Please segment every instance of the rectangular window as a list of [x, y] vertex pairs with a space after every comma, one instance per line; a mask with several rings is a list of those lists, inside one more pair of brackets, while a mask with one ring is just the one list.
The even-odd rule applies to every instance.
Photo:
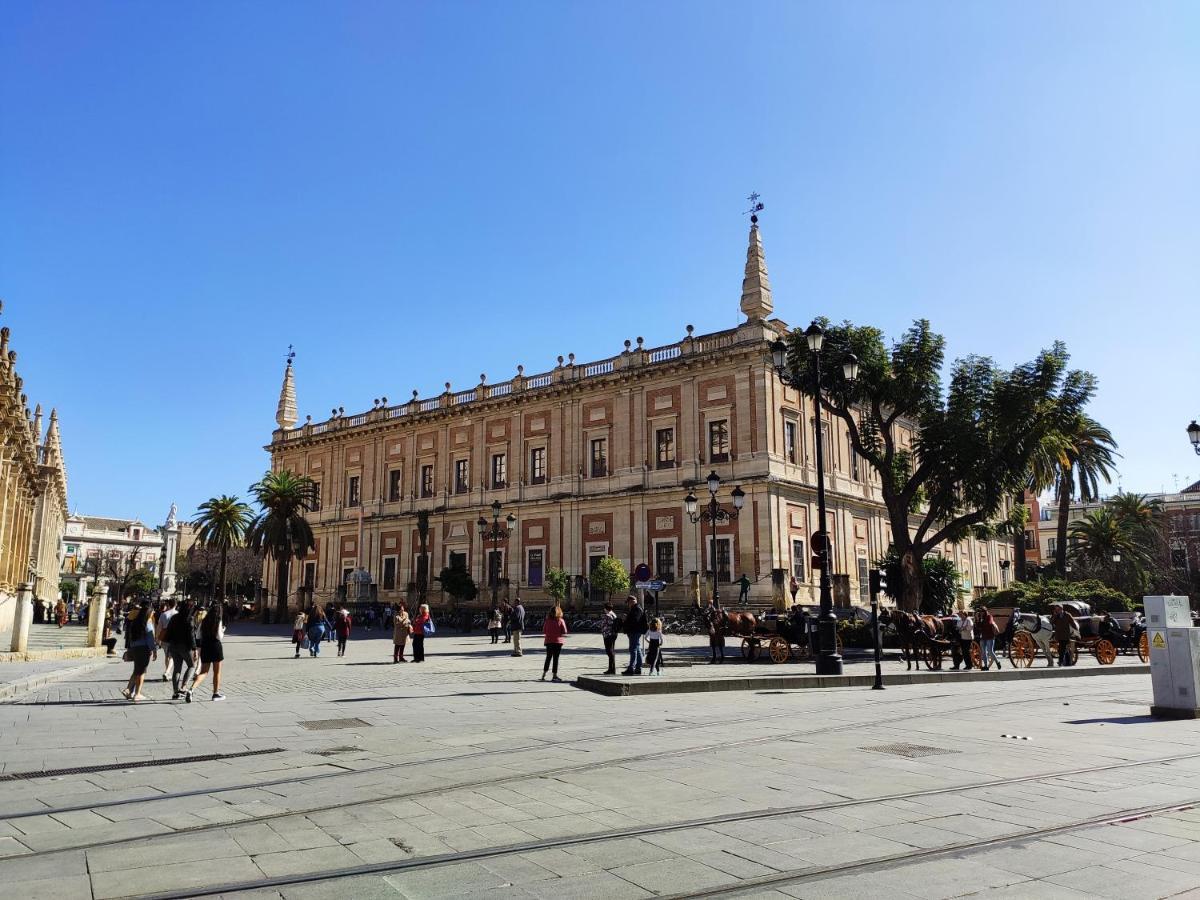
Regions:
[[675, 467], [675, 445], [673, 428], [657, 429], [655, 433], [656, 453], [656, 468], [662, 469]]
[[319, 511], [321, 508], [321, 482], [314, 482], [313, 498], [312, 507], [312, 511]]
[[857, 573], [859, 584], [859, 593], [860, 601], [866, 603], [870, 603], [869, 578], [869, 568], [867, 556], [859, 556], [857, 559]]
[[546, 480], [546, 449], [542, 447], [530, 449], [530, 484], [543, 484]]
[[[821, 460], [824, 471], [827, 475], [832, 472], [832, 450], [830, 433], [830, 429], [827, 423], [823, 421], [819, 423], [820, 430], [821, 450]], [[815, 450], [815, 435], [818, 424], [816, 420], [812, 420], [814, 431], [814, 452]]]
[[402, 484], [402, 471], [398, 469], [389, 470], [389, 480], [388, 497], [389, 501], [394, 502], [401, 500]]
[[793, 464], [797, 463], [797, 444], [796, 440], [797, 434], [796, 423], [791, 421], [784, 422], [785, 456], [787, 461]]
[[[1049, 538], [1048, 537], [1047, 548], [1048, 555], [1054, 556], [1056, 554], [1057, 544], [1057, 538], [1053, 537]], [[1026, 534], [1032, 534], [1031, 532]]]
[[466, 493], [469, 489], [469, 460], [465, 459], [455, 460], [455, 493]]
[[425, 498], [434, 496], [434, 469], [433, 465], [426, 465], [421, 467], [421, 496]]
[[537, 587], [541, 587], [543, 583], [544, 561], [544, 551], [541, 549], [529, 549], [527, 552], [527, 584], [532, 588]]
[[850, 475], [853, 480], [857, 481], [861, 480], [860, 458], [858, 453], [851, 442], [850, 447]]
[[806, 579], [806, 573], [807, 563], [805, 555], [805, 545], [803, 540], [792, 540], [792, 575], [799, 582], [803, 583]]
[[491, 471], [492, 489], [501, 489], [507, 487], [507, 467], [506, 454], [502, 453], [492, 455]]
[[713, 552], [714, 548], [711, 538], [709, 544], [710, 553], [709, 568], [709, 573], [712, 573], [712, 561], [715, 557], [717, 579], [721, 583], [732, 583], [732, 577], [730, 564], [731, 560], [731, 538], [716, 538], [715, 545], [715, 556]]
[[656, 579], [669, 583], [674, 582], [676, 578], [675, 563], [675, 544], [671, 541], [660, 541], [655, 544], [655, 562], [654, 575]]
[[383, 583], [382, 585], [384, 590], [394, 590], [396, 587], [396, 580], [397, 560], [395, 556], [384, 557], [383, 564]]
[[709, 461], [714, 463], [725, 462], [729, 461], [729, 434], [727, 420], [717, 420], [709, 423], [708, 427], [709, 435]]
[[459, 568], [466, 569], [467, 565], [467, 553], [462, 551], [449, 551], [448, 556], [447, 568]]
[[353, 567], [344, 566], [342, 572], [342, 577], [341, 582], [344, 586], [350, 581], [350, 577], [354, 571]]
[[602, 477], [608, 474], [607, 469], [607, 438], [599, 438], [591, 440], [591, 477]]
[[360, 476], [355, 475], [348, 478], [347, 499], [347, 506], [356, 507], [360, 505]]
[[315, 587], [316, 575], [316, 561], [309, 561], [304, 563], [303, 586], [310, 589]]

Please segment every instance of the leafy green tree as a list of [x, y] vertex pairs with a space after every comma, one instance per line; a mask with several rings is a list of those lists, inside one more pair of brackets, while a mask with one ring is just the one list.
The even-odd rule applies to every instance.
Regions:
[[544, 584], [546, 592], [560, 605], [564, 603], [569, 592], [570, 578], [567, 572], [559, 568], [550, 568], [546, 573]]
[[[1076, 497], [1082, 502], [1093, 502], [1099, 498], [1099, 481], [1110, 482], [1116, 443], [1110, 432], [1094, 420], [1078, 411], [1058, 410], [1053, 436], [1058, 438], [1057, 470], [1054, 477], [1055, 494], [1058, 502], [1057, 537], [1055, 560], [1055, 568], [1060, 577], [1065, 577], [1068, 548], [1068, 517], [1071, 503]], [[1092, 384], [1088, 397], [1095, 391]]]
[[[954, 610], [960, 592], [961, 576], [951, 559], [931, 554], [922, 559], [921, 613], [927, 615], [945, 615]], [[876, 566], [884, 570], [888, 581], [887, 595], [898, 604], [903, 594], [899, 554], [892, 547], [886, 556], [877, 562]]]
[[631, 583], [629, 573], [618, 559], [610, 556], [603, 557], [592, 571], [589, 578], [592, 589], [600, 591], [604, 598], [627, 592]]
[[974, 606], [985, 605], [991, 607], [1018, 607], [1023, 611], [1047, 615], [1052, 604], [1070, 600], [1080, 600], [1090, 604], [1096, 613], [1134, 609], [1134, 603], [1128, 596], [1096, 579], [1069, 581], [1061, 579], [1049, 579], [1014, 583], [1002, 589], [986, 592], [974, 601]]
[[59, 590], [60, 595], [67, 601], [75, 600], [78, 594], [78, 582], [64, 580], [60, 581]]
[[317, 497], [317, 485], [308, 477], [284, 469], [267, 473], [249, 489], [261, 510], [251, 523], [247, 535], [248, 544], [254, 552], [269, 556], [276, 564], [277, 602], [277, 621], [283, 621], [287, 617], [288, 576], [290, 559], [300, 560], [315, 547], [314, 535], [304, 514], [313, 510]]
[[454, 565], [442, 569], [438, 578], [443, 590], [452, 598], [459, 602], [470, 603], [478, 594], [478, 589], [470, 574], [462, 563], [456, 561]]
[[146, 569], [136, 569], [122, 583], [122, 596], [144, 597], [150, 595], [158, 586], [158, 578], [153, 572]]
[[1154, 557], [1140, 539], [1137, 526], [1118, 516], [1110, 506], [1106, 506], [1072, 523], [1070, 527], [1071, 557], [1083, 573], [1096, 575], [1106, 582], [1127, 594], [1137, 595], [1144, 590], [1154, 563]]
[[[921, 609], [924, 584], [921, 561], [940, 543], [960, 540], [979, 526], [994, 522], [1010, 499], [1025, 490], [1032, 461], [1059, 419], [1059, 410], [1083, 404], [1095, 379], [1083, 372], [1067, 372], [1068, 354], [1059, 342], [1033, 360], [1005, 370], [987, 357], [967, 356], [950, 365], [948, 385], [942, 384], [946, 340], [932, 331], [928, 321], [919, 320], [890, 348], [877, 328], [846, 323], [825, 330], [821, 408], [845, 422], [854, 451], [877, 473], [899, 563], [900, 607], [909, 610]], [[788, 364], [792, 375], [811, 398], [816, 386], [814, 355], [808, 349], [804, 333], [798, 329], [789, 336]], [[853, 382], [845, 378], [841, 362], [851, 350], [859, 360], [858, 376]]]
[[220, 554], [217, 599], [222, 601], [225, 597], [227, 560], [230, 549], [243, 545], [251, 519], [251, 508], [234, 496], [223, 495], [210, 499], [199, 505], [197, 515], [192, 524], [197, 529], [196, 538], [198, 544], [205, 548], [217, 550]]

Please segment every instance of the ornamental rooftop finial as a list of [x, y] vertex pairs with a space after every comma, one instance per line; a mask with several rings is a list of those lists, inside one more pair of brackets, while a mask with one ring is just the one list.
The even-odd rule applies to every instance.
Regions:
[[740, 306], [748, 321], [765, 320], [773, 312], [773, 303], [763, 247], [759, 233], [757, 213], [764, 208], [757, 193], [752, 193], [748, 198], [752, 206], [747, 212], [751, 215], [751, 224]]
[[291, 429], [296, 425], [298, 418], [293, 369], [293, 361], [295, 354], [290, 344], [289, 351], [277, 410], [276, 419], [278, 426], [283, 429]]

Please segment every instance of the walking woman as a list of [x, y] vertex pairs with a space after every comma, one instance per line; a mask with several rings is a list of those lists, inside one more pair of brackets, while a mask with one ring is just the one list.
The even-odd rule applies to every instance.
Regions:
[[491, 610], [488, 621], [488, 626], [491, 636], [491, 643], [495, 644], [499, 643], [499, 638], [502, 626], [502, 621], [501, 612], [498, 606], [494, 606]]
[[199, 652], [201, 668], [190, 688], [184, 693], [185, 702], [191, 703], [192, 695], [198, 688], [211, 668], [213, 675], [213, 701], [221, 701], [226, 698], [219, 692], [221, 669], [223, 658], [223, 641], [224, 629], [221, 604], [213, 603], [199, 621]]
[[293, 624], [293, 633], [292, 640], [295, 645], [295, 654], [294, 658], [299, 658], [301, 647], [305, 638], [305, 629], [307, 617], [304, 611], [298, 611]]
[[568, 631], [561, 607], [556, 605], [551, 614], [546, 619], [544, 625], [544, 635], [546, 654], [543, 672], [540, 680], [545, 681], [547, 672], [553, 669], [552, 681], [557, 682], [561, 681], [558, 675], [559, 660], [564, 641]]
[[408, 662], [404, 655], [405, 648], [409, 635], [412, 631], [412, 624], [404, 606], [400, 606], [394, 617], [394, 648], [393, 663]]
[[316, 605], [310, 611], [307, 618], [307, 634], [310, 645], [309, 651], [311, 657], [319, 657], [320, 644], [326, 638], [328, 623], [322, 606]]
[[68, 614], [66, 603], [60, 598], [56, 605], [55, 610], [57, 624], [60, 629], [67, 624]]
[[424, 646], [424, 640], [426, 636], [434, 633], [435, 629], [427, 604], [420, 604], [417, 617], [412, 622], [413, 662], [421, 662], [425, 661]]
[[141, 692], [146, 672], [152, 659], [157, 659], [157, 645], [155, 640], [154, 623], [149, 602], [131, 605], [128, 615], [125, 632], [126, 659], [135, 665], [127, 687], [122, 693], [125, 698], [137, 702], [145, 699]]
[[337, 654], [340, 658], [345, 655], [346, 647], [351, 630], [351, 617], [347, 609], [344, 608], [338, 611], [334, 627], [337, 640]]
[[998, 632], [998, 627], [994, 618], [986, 606], [980, 606], [976, 615], [977, 632], [981, 649], [981, 666], [986, 671], [991, 669], [991, 662], [995, 662], [996, 668], [1001, 669], [1002, 667], [995, 653], [995, 642]]
[[178, 700], [182, 695], [181, 686], [186, 689], [189, 679], [194, 675], [197, 644], [192, 618], [192, 608], [190, 602], [184, 601], [170, 619], [167, 625], [162, 631], [165, 648], [171, 659], [172, 671], [173, 700]]

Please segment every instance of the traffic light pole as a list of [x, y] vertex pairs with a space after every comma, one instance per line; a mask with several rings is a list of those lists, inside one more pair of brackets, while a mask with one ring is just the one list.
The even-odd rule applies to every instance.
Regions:
[[884, 690], [881, 663], [882, 655], [881, 634], [879, 618], [879, 594], [887, 586], [882, 570], [874, 569], [869, 573], [872, 613], [872, 623], [874, 647], [875, 679], [872, 686], [872, 690]]

